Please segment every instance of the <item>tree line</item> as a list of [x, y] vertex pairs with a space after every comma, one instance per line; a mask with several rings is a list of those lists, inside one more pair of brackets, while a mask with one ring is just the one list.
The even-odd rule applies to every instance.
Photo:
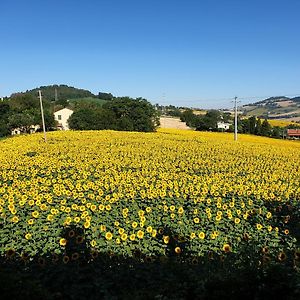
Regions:
[[[156, 110], [152, 104], [145, 99], [141, 98], [134, 99], [129, 97], [114, 97], [109, 100], [111, 94], [102, 93], [101, 97], [106, 96], [108, 100], [101, 104], [91, 101], [82, 101], [73, 103], [70, 108], [74, 110], [74, 112], [69, 119], [69, 127], [74, 130], [98, 130], [107, 129], [129, 131], [139, 131], [150, 132], [155, 130], [159, 124], [159, 117]], [[40, 109], [40, 103], [36, 93], [35, 96], [30, 93], [21, 93], [12, 95], [12, 97], [4, 99], [0, 104], [0, 137], [11, 135], [12, 130], [18, 128], [23, 133], [30, 133], [31, 129], [33, 125], [39, 125], [42, 129], [42, 119]], [[46, 96], [43, 100], [45, 123], [47, 131], [56, 129], [56, 122], [54, 119], [54, 111], [63, 107], [60, 102], [47, 100]]]
[[[180, 120], [186, 123], [190, 127], [200, 131], [224, 131], [218, 128], [218, 122], [230, 123], [229, 129], [226, 131], [230, 132], [234, 132], [233, 117], [230, 113], [214, 110], [208, 110], [205, 114], [199, 115], [195, 114], [192, 109], [186, 109], [183, 111], [173, 106], [168, 106], [167, 113], [168, 115], [173, 116], [180, 117]], [[269, 123], [267, 119], [262, 119], [258, 117], [254, 116], [247, 118], [238, 116], [238, 132], [241, 133], [278, 138], [284, 138], [286, 134], [286, 129], [291, 128], [300, 128], [300, 125], [293, 124], [285, 127], [273, 126]]]
[[153, 105], [145, 99], [141, 98], [119, 97], [120, 98], [115, 98], [111, 101], [108, 101], [101, 105], [91, 102], [85, 102], [77, 103], [73, 112], [68, 121], [70, 128], [76, 130], [97, 130], [108, 129], [126, 131], [137, 131], [150, 132], [154, 131], [159, 124], [159, 117]]
[[[12, 130], [18, 127], [22, 133], [29, 133], [32, 126], [35, 125], [39, 125], [42, 129], [42, 119], [40, 109], [40, 104], [39, 100], [37, 96], [33, 96], [29, 94], [14, 94], [11, 98], [7, 98], [0, 102], [0, 136], [6, 136], [10, 135]], [[44, 100], [43, 103], [44, 109], [44, 113], [46, 129], [51, 130], [55, 126], [55, 122], [53, 112], [53, 108], [49, 100]]]

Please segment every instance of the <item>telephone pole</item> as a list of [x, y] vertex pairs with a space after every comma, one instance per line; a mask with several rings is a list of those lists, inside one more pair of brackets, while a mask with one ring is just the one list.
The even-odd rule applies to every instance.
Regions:
[[237, 127], [238, 126], [237, 119], [237, 97], [235, 97], [234, 104], [235, 117], [234, 118], [234, 139], [236, 142], [238, 138], [237, 133], [238, 132]]
[[57, 88], [55, 88], [55, 102], [57, 102], [58, 98]]
[[41, 90], [39, 90], [40, 107], [41, 111], [42, 121], [44, 136], [44, 141], [47, 142], [46, 132], [45, 125], [44, 114], [43, 110], [42, 97]]

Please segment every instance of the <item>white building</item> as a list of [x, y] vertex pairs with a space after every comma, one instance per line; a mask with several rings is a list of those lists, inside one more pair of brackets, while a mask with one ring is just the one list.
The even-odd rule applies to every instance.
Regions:
[[220, 129], [225, 130], [223, 131], [229, 130], [229, 128], [231, 124], [229, 123], [222, 122], [218, 122], [217, 124], [217, 128]]
[[11, 135], [18, 135], [24, 133], [29, 133], [31, 134], [36, 132], [40, 129], [40, 125], [33, 125], [31, 126], [29, 127], [31, 128], [15, 128], [11, 130]]
[[60, 128], [62, 130], [69, 130], [68, 120], [71, 115], [72, 115], [73, 111], [73, 110], [66, 108], [64, 108], [60, 110], [55, 112], [54, 115], [55, 120], [58, 122], [58, 128]]

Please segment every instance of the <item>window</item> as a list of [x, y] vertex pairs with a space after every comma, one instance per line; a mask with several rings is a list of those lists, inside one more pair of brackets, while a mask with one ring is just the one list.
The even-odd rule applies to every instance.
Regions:
[[62, 118], [62, 116], [60, 115], [58, 115], [58, 120], [61, 120]]

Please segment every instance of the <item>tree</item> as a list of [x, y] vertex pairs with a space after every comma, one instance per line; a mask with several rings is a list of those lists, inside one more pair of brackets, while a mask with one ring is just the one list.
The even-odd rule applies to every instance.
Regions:
[[99, 92], [98, 94], [98, 98], [104, 100], [109, 100], [107, 101], [113, 100], [114, 96], [110, 93]]
[[30, 133], [30, 129], [33, 124], [34, 126], [34, 115], [29, 111], [25, 111], [22, 113], [14, 113], [8, 117], [8, 125], [11, 130], [15, 128], [19, 128], [22, 133]]
[[[21, 113], [26, 110], [35, 109], [39, 109], [40, 105], [37, 95], [35, 96], [28, 94], [18, 94], [16, 95], [10, 99], [9, 104], [12, 111], [16, 112]], [[46, 101], [44, 101], [46, 105], [45, 106], [45, 107], [49, 107], [49, 105], [47, 105]]]
[[266, 120], [268, 119], [264, 119], [264, 120], [261, 125], [261, 135], [266, 136], [271, 136], [272, 132], [272, 127], [268, 121]]
[[251, 134], [255, 134], [256, 122], [256, 118], [255, 116], [251, 116], [249, 119], [249, 133]]
[[120, 97], [122, 98], [117, 98], [104, 104], [103, 108], [114, 113], [116, 117], [117, 121], [117, 130], [124, 130], [137, 131], [150, 132], [155, 130], [159, 123], [158, 115], [153, 105], [145, 99], [141, 98], [134, 99], [127, 97]]
[[74, 112], [70, 117], [68, 121], [70, 128], [76, 130], [92, 130], [113, 129], [117, 129], [117, 123], [115, 115], [112, 111], [106, 110], [100, 107], [95, 108], [91, 107], [86, 107], [75, 110]]
[[[38, 125], [42, 128], [42, 120], [40, 108], [40, 102], [37, 96], [34, 96], [30, 94], [17, 94], [12, 98], [8, 101], [10, 108], [10, 114], [8, 122], [9, 129], [20, 128], [22, 132], [30, 133], [30, 126]], [[47, 130], [54, 127], [55, 123], [54, 116], [51, 109], [51, 103], [43, 98], [45, 126]]]
[[255, 129], [254, 134], [257, 135], [261, 135], [261, 124], [262, 126], [261, 120], [259, 117], [256, 121]]
[[284, 135], [283, 134], [284, 129], [282, 127], [276, 126], [272, 128], [272, 137], [276, 138], [280, 138]]
[[186, 123], [186, 125], [191, 127], [195, 127], [195, 123], [196, 115], [194, 114], [192, 109], [186, 109], [182, 114], [180, 118], [181, 121]]
[[10, 132], [8, 124], [8, 119], [10, 111], [10, 107], [8, 103], [9, 102], [0, 102], [0, 137], [6, 136], [10, 134]]
[[140, 131], [149, 132], [154, 131], [157, 126], [159, 121], [157, 113], [154, 107], [146, 100], [141, 98], [133, 99], [126, 97], [116, 98], [112, 101], [109, 101], [101, 106], [92, 103], [76, 106], [75, 110], [69, 119], [69, 125], [71, 129], [80, 130], [95, 130], [108, 129], [128, 131]]
[[80, 109], [76, 111], [73, 112], [68, 121], [68, 122], [70, 129], [79, 130], [94, 130], [98, 129], [97, 126], [97, 114], [95, 110], [90, 108], [85, 108], [87, 109]]

